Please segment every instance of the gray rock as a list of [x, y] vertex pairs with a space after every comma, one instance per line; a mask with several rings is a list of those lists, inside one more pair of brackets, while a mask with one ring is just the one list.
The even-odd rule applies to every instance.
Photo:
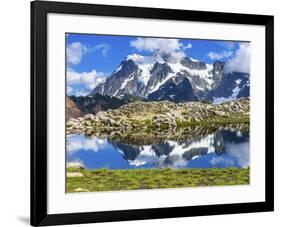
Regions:
[[67, 174], [67, 178], [77, 178], [84, 177], [84, 175], [82, 173], [78, 172], [67, 172], [66, 176]]
[[85, 169], [85, 167], [83, 166], [84, 165], [78, 162], [67, 162], [67, 168], [83, 169]]
[[84, 117], [85, 120], [94, 120], [95, 116], [92, 114], [86, 114]]

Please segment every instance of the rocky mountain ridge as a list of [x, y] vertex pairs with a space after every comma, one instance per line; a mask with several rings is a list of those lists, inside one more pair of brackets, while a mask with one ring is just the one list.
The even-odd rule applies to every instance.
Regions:
[[123, 95], [128, 94], [145, 98], [149, 100], [157, 101], [166, 100], [173, 102], [195, 101], [206, 100], [211, 102], [216, 101], [226, 101], [249, 96], [249, 74], [240, 72], [234, 72], [228, 73], [224, 71], [225, 62], [216, 61], [210, 64], [192, 59], [188, 57], [184, 57], [175, 61], [170, 61], [168, 56], [161, 55], [145, 56], [133, 54], [126, 57], [115, 71], [107, 78], [105, 82], [100, 84], [94, 89], [90, 95], [99, 94], [119, 97]]

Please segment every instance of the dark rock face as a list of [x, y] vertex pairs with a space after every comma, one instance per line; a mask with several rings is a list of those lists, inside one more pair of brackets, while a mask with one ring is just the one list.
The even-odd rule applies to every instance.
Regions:
[[125, 80], [131, 77], [134, 77], [137, 73], [138, 68], [134, 61], [129, 59], [130, 60], [122, 61], [120, 65], [120, 70], [115, 72], [109, 77], [107, 79], [105, 82], [99, 85], [95, 88], [91, 94], [91, 95], [98, 94], [96, 93], [112, 96], [117, 96], [120, 88]]
[[228, 98], [230, 97], [234, 99], [244, 97], [248, 97], [249, 95], [250, 81], [249, 74], [234, 72], [233, 73], [223, 74], [223, 75], [220, 81], [217, 85], [208, 95], [208, 99], [212, 101], [216, 98]]
[[166, 63], [163, 64], [156, 62], [153, 67], [151, 71], [150, 72], [151, 76], [149, 80], [147, 85], [146, 92], [147, 93], [160, 82], [161, 83], [168, 75], [168, 74], [172, 72], [172, 70], [168, 64]]
[[67, 97], [67, 107], [66, 111], [67, 115], [67, 118], [76, 118], [84, 115], [90, 113], [95, 114], [101, 111], [105, 111], [109, 109], [116, 109], [123, 105], [127, 104], [131, 102], [140, 101], [141, 99], [137, 97], [135, 97], [131, 95], [125, 95], [121, 98], [111, 96], [96, 94], [95, 95], [91, 95], [83, 97], [84, 96], [77, 97], [73, 96]]
[[186, 160], [190, 160], [195, 156], [200, 156], [207, 155], [208, 150], [209, 149], [205, 147], [201, 147], [199, 148], [192, 148], [189, 150], [183, 153], [183, 158]]
[[213, 89], [217, 87], [220, 83], [222, 79], [223, 76], [223, 72], [225, 63], [224, 62], [216, 61], [213, 64], [213, 71], [212, 69], [213, 78], [214, 82], [212, 86], [213, 88]]
[[182, 75], [177, 77], [169, 79], [169, 80], [156, 91], [148, 95], [148, 99], [152, 101], [159, 101], [166, 100], [178, 103], [180, 102], [191, 101], [197, 101], [198, 99], [195, 95], [194, 93], [190, 82], [189, 79]]
[[202, 69], [206, 69], [207, 67], [206, 68], [206, 63], [198, 61], [192, 61], [190, 58], [186, 57], [181, 60], [181, 64], [191, 69], [202, 70]]

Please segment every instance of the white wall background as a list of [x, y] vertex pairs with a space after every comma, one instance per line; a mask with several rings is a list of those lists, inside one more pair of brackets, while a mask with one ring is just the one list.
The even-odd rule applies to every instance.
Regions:
[[[0, 150], [2, 157], [0, 161], [0, 226], [27, 226], [29, 222], [29, 125], [29, 96], [30, 98], [29, 73], [30, 66], [29, 57], [30, 48], [29, 41], [30, 24], [29, 12], [30, 10], [29, 1], [20, 0], [8, 1], [1, 1], [1, 7], [0, 58], [1, 68], [0, 79], [0, 99], [1, 103], [0, 116]], [[159, 0], [144, 0], [140, 1], [134, 0], [83, 0], [83, 2], [105, 4], [111, 4], [182, 9], [212, 11], [220, 11], [241, 13], [262, 14], [275, 15], [275, 129], [275, 212], [267, 213], [242, 214], [170, 219], [152, 220], [98, 224], [90, 224], [84, 226], [110, 227], [113, 226], [127, 227], [131, 226], [138, 227], [151, 224], [162, 227], [175, 225], [179, 226], [188, 226], [199, 227], [214, 226], [218, 227], [223, 226], [234, 227], [247, 225], [256, 226], [265, 226], [269, 224], [276, 227], [280, 221], [281, 215], [281, 199], [279, 193], [281, 189], [281, 182], [280, 178], [281, 168], [279, 162], [281, 156], [279, 152], [281, 148], [281, 121], [279, 116], [281, 116], [281, 90], [279, 87], [281, 84], [281, 68], [279, 63], [281, 60], [281, 11], [277, 0], [258, 1], [242, 0], [229, 1], [211, 0], [198, 0], [194, 1], [178, 0], [167, 1]]]

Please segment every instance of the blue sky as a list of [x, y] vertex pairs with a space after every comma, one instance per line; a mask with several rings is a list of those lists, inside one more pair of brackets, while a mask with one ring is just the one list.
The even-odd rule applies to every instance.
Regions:
[[88, 94], [97, 84], [101, 82], [115, 70], [127, 55], [135, 53], [147, 56], [152, 55], [152, 53], [156, 51], [166, 53], [173, 53], [177, 56], [187, 56], [208, 63], [212, 63], [216, 60], [228, 62], [234, 59], [241, 48], [241, 42], [230, 42], [214, 40], [175, 39], [145, 38], [146, 37], [122, 36], [98, 35], [88, 34], [66, 34], [67, 86], [67, 91], [68, 95], [76, 95], [76, 96]]

